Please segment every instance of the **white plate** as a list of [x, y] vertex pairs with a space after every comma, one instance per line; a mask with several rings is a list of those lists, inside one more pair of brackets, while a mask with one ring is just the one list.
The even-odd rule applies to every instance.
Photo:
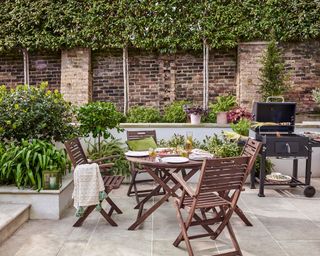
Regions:
[[189, 162], [189, 159], [185, 157], [165, 157], [161, 159], [161, 162], [172, 163], [184, 163]]
[[149, 156], [149, 152], [147, 151], [129, 151], [125, 153], [126, 156], [137, 157], [142, 157]]

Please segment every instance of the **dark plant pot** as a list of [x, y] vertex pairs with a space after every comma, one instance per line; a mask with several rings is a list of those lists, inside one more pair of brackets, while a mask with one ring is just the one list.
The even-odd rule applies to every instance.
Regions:
[[217, 114], [217, 124], [225, 124], [229, 123], [227, 121], [227, 112], [220, 112], [218, 113]]

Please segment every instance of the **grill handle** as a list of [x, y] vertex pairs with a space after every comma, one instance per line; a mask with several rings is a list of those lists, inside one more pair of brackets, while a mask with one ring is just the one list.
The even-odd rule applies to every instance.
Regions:
[[269, 102], [273, 102], [272, 99], [281, 99], [282, 104], [284, 101], [285, 103], [285, 101], [283, 96], [269, 96], [268, 98], [267, 96], [266, 102], [268, 103]]
[[287, 151], [290, 155], [291, 152], [291, 148], [289, 144], [290, 143], [286, 143]]

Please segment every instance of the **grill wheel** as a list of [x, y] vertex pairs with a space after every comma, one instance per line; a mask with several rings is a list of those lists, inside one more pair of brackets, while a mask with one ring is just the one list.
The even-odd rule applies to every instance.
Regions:
[[304, 191], [304, 195], [307, 197], [313, 197], [315, 195], [316, 191], [314, 187], [312, 186], [309, 186], [305, 187]]

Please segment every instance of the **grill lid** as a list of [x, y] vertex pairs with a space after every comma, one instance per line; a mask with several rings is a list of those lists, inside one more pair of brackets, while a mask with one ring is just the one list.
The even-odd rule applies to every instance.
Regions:
[[[254, 102], [253, 108], [253, 112], [254, 120], [255, 122], [262, 123], [261, 127], [259, 124], [254, 130], [255, 132], [262, 133], [274, 133], [278, 132], [283, 133], [290, 133], [294, 132], [295, 119], [296, 107], [296, 102]], [[263, 123], [273, 123], [271, 124], [263, 125]]]

